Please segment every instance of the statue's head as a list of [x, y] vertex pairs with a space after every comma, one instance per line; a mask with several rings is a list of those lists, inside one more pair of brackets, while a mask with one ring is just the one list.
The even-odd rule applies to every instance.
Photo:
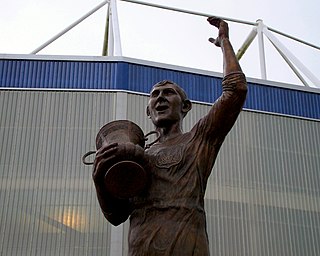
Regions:
[[168, 80], [164, 80], [159, 82], [153, 86], [151, 91], [149, 100], [147, 108], [147, 114], [151, 119], [155, 126], [162, 127], [170, 124], [176, 122], [181, 122], [186, 115], [191, 109], [192, 105], [185, 92], [180, 86], [173, 82]]

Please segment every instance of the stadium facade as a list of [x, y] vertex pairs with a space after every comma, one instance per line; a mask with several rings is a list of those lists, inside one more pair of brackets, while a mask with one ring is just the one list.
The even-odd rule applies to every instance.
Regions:
[[[14, 55], [1, 55], [0, 62], [0, 228], [0, 255], [104, 255], [126, 255], [128, 222], [116, 228], [107, 223], [99, 209], [91, 176], [91, 168], [82, 164], [81, 158], [84, 153], [95, 148], [95, 137], [100, 127], [115, 119], [127, 119], [136, 122], [146, 133], [154, 128], [145, 113], [149, 90], [152, 85], [161, 80], [168, 79], [180, 84], [186, 91], [193, 103], [193, 108], [186, 118], [183, 130], [189, 130], [196, 121], [204, 115], [221, 92], [222, 74], [126, 58], [99, 57], [85, 58], [49, 56]], [[223, 144], [208, 184], [205, 198], [207, 219], [207, 227], [212, 255], [241, 255], [245, 256], [268, 255], [320, 255], [320, 90], [292, 85], [248, 78], [248, 96], [243, 110], [236, 124]]]

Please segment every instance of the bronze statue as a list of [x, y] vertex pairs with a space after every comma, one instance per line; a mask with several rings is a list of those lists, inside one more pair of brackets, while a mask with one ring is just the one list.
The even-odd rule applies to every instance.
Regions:
[[[208, 40], [222, 49], [223, 57], [223, 72], [224, 76], [222, 84], [223, 90], [222, 94], [216, 101], [206, 116], [199, 120], [189, 132], [183, 133], [182, 128], [182, 120], [193, 106], [182, 88], [170, 81], [162, 81], [153, 86], [147, 108], [147, 114], [160, 134], [159, 141], [143, 152], [134, 143], [104, 143], [97, 152], [94, 164], [93, 178], [101, 208], [106, 218], [114, 225], [118, 225], [125, 221], [130, 215], [129, 242], [129, 255], [133, 256], [150, 255], [209, 255], [209, 251], [204, 208], [204, 198], [207, 181], [212, 169], [219, 150], [227, 134], [234, 124], [243, 106], [247, 92], [246, 79], [237, 60], [230, 42], [227, 22], [215, 17], [210, 17], [207, 22], [218, 28], [218, 38]], [[146, 161], [144, 168], [148, 173], [148, 182], [142, 192], [135, 196], [129, 198], [113, 196], [106, 188], [104, 180], [107, 170], [124, 156], [138, 157], [138, 154], [144, 154]]]

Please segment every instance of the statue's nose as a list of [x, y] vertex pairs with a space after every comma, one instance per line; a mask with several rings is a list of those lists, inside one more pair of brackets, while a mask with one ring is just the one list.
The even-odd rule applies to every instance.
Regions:
[[160, 102], [167, 101], [166, 97], [165, 96], [165, 95], [160, 93], [157, 98], [157, 102]]
[[157, 100], [165, 99], [165, 96], [163, 92], [161, 91], [160, 91], [157, 97]]

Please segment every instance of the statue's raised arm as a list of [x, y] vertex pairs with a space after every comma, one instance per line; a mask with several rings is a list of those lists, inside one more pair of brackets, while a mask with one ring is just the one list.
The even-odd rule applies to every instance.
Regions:
[[241, 110], [246, 98], [247, 91], [247, 87], [245, 75], [243, 73], [235, 54], [231, 43], [229, 39], [229, 31], [228, 24], [220, 18], [210, 17], [206, 20], [212, 25], [218, 28], [218, 34], [217, 39], [209, 38], [209, 41], [215, 45], [221, 48], [223, 56], [223, 76], [222, 87], [223, 91], [221, 96], [216, 100], [208, 114], [205, 118], [206, 123], [209, 122], [210, 124], [206, 134], [208, 141], [216, 140], [212, 143], [221, 143], [228, 132], [229, 132], [236, 120]]

